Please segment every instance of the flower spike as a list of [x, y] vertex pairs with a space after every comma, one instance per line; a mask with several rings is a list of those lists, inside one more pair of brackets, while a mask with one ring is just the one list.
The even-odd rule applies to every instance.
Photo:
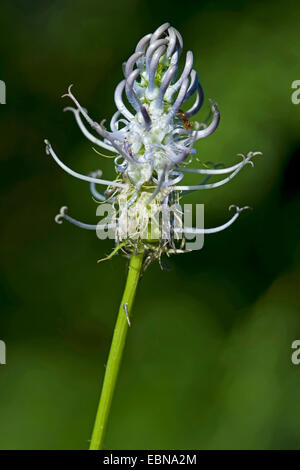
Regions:
[[[116, 212], [116, 230], [115, 234], [117, 246], [121, 246], [126, 253], [138, 251], [139, 243], [148, 251], [147, 260], [159, 258], [162, 253], [184, 252], [184, 244], [177, 248], [175, 242], [180, 234], [216, 233], [230, 226], [248, 206], [240, 208], [235, 206], [235, 214], [225, 223], [219, 227], [211, 228], [183, 227], [179, 230], [175, 223], [180, 219], [181, 211], [176, 209], [170, 224], [170, 240], [163, 235], [157, 237], [157, 243], [146, 241], [148, 219], [161, 211], [165, 214], [181, 200], [181, 196], [193, 191], [217, 188], [229, 182], [248, 164], [253, 165], [252, 158], [261, 152], [249, 152], [246, 156], [239, 154], [241, 161], [228, 167], [211, 163], [198, 168], [189, 166], [197, 152], [196, 143], [214, 133], [220, 122], [220, 112], [216, 103], [210, 98], [210, 115], [202, 122], [192, 121], [203, 105], [204, 99], [204, 92], [193, 64], [193, 51], [186, 51], [183, 67], [180, 66], [180, 59], [183, 49], [183, 41], [179, 32], [168, 23], [164, 23], [153, 32], [145, 35], [137, 44], [135, 50], [123, 64], [124, 79], [115, 87], [114, 98], [116, 111], [111, 118], [108, 131], [103, 120], [99, 123], [93, 120], [74, 95], [71, 84], [63, 97], [69, 97], [75, 105], [64, 109], [72, 112], [81, 131], [90, 142], [111, 152], [117, 176], [113, 181], [103, 179], [100, 170], [86, 175], [78, 173], [69, 168], [59, 159], [49, 142], [46, 139], [46, 152], [68, 173], [75, 177], [88, 182], [90, 191], [94, 199], [100, 203], [110, 203]], [[91, 229], [96, 227], [69, 217], [64, 206], [56, 219], [59, 224], [64, 219], [80, 227]], [[198, 184], [184, 184], [183, 180], [188, 173], [204, 176]], [[125, 238], [122, 231], [126, 224], [126, 217], [131, 228]], [[96, 189], [99, 184], [107, 186], [103, 194]], [[223, 176], [217, 182], [208, 182], [213, 177]], [[162, 222], [158, 221], [158, 228], [162, 228]], [[86, 123], [92, 130], [87, 130]]]

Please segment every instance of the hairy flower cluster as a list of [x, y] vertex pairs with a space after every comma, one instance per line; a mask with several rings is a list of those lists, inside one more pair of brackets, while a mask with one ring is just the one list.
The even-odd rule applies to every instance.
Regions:
[[[228, 168], [216, 166], [196, 169], [189, 166], [196, 151], [195, 142], [210, 135], [217, 129], [220, 119], [220, 114], [216, 103], [210, 99], [211, 111], [206, 121], [200, 124], [189, 120], [200, 110], [204, 100], [204, 93], [196, 72], [193, 68], [193, 52], [187, 51], [182, 69], [179, 64], [183, 48], [183, 41], [179, 32], [168, 23], [164, 23], [155, 32], [146, 35], [138, 42], [135, 51], [123, 65], [124, 78], [115, 89], [114, 99], [117, 109], [110, 122], [108, 130], [105, 126], [105, 120], [100, 123], [93, 120], [72, 93], [70, 85], [67, 95], [76, 106], [65, 109], [72, 111], [79, 127], [85, 136], [95, 145], [110, 152], [115, 156], [114, 160], [117, 177], [112, 181], [103, 179], [101, 170], [85, 175], [75, 172], [62, 163], [46, 139], [46, 150], [63, 169], [75, 177], [89, 182], [92, 195], [99, 201], [111, 203], [115, 210], [115, 216], [110, 224], [115, 227], [116, 243], [127, 241], [126, 251], [143, 243], [149, 250], [160, 254], [164, 251], [177, 251], [174, 247], [174, 231], [169, 240], [162, 240], [157, 244], [146, 243], [143, 233], [147, 232], [147, 217], [153, 217], [153, 212], [166, 210], [172, 205], [176, 204], [184, 193], [199, 190], [215, 188], [229, 182], [259, 152], [251, 152], [238, 163]], [[182, 233], [212, 233], [220, 231], [233, 223], [244, 208], [235, 207], [235, 213], [229, 221], [220, 227], [210, 229], [186, 227], [181, 228]], [[55, 220], [61, 224], [63, 218], [76, 225], [93, 230], [98, 226], [83, 223], [71, 218], [64, 207]], [[204, 175], [203, 180], [195, 185], [182, 185], [181, 181], [186, 173]], [[125, 216], [135, 218], [134, 229], [129, 230], [124, 240], [122, 232], [122, 221]], [[222, 180], [212, 183], [206, 183], [211, 177], [226, 175]], [[102, 184], [108, 188], [101, 194], [96, 187]], [[130, 216], [134, 208], [134, 216]], [[91, 131], [85, 125], [90, 125]]]

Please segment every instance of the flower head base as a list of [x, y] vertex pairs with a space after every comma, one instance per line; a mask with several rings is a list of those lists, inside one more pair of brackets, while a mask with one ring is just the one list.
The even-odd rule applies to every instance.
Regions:
[[[179, 74], [179, 63], [183, 48], [182, 38], [178, 31], [166, 22], [154, 32], [145, 36], [138, 42], [135, 51], [123, 65], [124, 79], [116, 86], [114, 98], [117, 109], [110, 122], [108, 131], [105, 126], [105, 121], [98, 123], [93, 120], [72, 93], [70, 85], [67, 95], [73, 102], [75, 107], [65, 109], [72, 111], [83, 134], [95, 145], [113, 154], [117, 178], [112, 181], [101, 179], [101, 171], [86, 175], [75, 172], [62, 163], [55, 153], [48, 141], [46, 141], [46, 150], [64, 170], [78, 178], [89, 182], [92, 195], [99, 201], [112, 204], [114, 211], [111, 224], [115, 226], [115, 237], [117, 244], [125, 242], [125, 250], [132, 251], [132, 247], [144, 246], [157, 257], [162, 252], [182, 252], [182, 247], [178, 250], [175, 246], [176, 230], [170, 230], [171, 236], [165, 243], [165, 237], [158, 233], [162, 225], [157, 216], [155, 243], [152, 238], [146, 242], [149, 226], [149, 219], [177, 204], [181, 195], [190, 191], [215, 188], [228, 182], [248, 163], [252, 164], [252, 158], [260, 152], [251, 152], [238, 163], [228, 168], [215, 166], [196, 169], [188, 167], [196, 151], [194, 145], [197, 140], [209, 136], [217, 129], [220, 119], [220, 114], [216, 103], [211, 100], [211, 112], [206, 121], [202, 123], [189, 121], [200, 109], [204, 100], [204, 93], [196, 72], [193, 68], [193, 55], [191, 51], [186, 52], [183, 69]], [[204, 175], [204, 179], [195, 185], [179, 185], [186, 172]], [[189, 233], [193, 230], [203, 233], [217, 232], [220, 228], [210, 229], [181, 227], [178, 233]], [[80, 223], [69, 217], [64, 210], [59, 216], [59, 221], [64, 218], [75, 224], [93, 229], [97, 226]], [[209, 178], [221, 175], [229, 175], [219, 181], [207, 184]], [[98, 192], [96, 185], [106, 185], [107, 189], [104, 194]], [[228, 223], [232, 223], [240, 215], [241, 209], [237, 208], [236, 213]], [[89, 125], [92, 132], [86, 127], [85, 122]], [[186, 102], [191, 102], [191, 106], [186, 106]], [[126, 224], [127, 231], [122, 230]], [[176, 209], [173, 214], [179, 215]]]

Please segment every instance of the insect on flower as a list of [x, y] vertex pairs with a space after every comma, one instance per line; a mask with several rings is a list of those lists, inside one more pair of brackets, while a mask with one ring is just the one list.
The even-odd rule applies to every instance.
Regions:
[[[179, 249], [175, 243], [177, 237], [193, 233], [209, 234], [218, 232], [230, 226], [247, 207], [230, 206], [235, 209], [235, 214], [222, 226], [208, 229], [188, 227], [176, 224], [176, 220], [180, 217], [179, 201], [186, 192], [217, 188], [227, 183], [238, 174], [245, 165], [252, 164], [252, 158], [261, 152], [249, 152], [247, 156], [241, 155], [241, 161], [227, 168], [218, 166], [195, 168], [189, 166], [196, 152], [195, 144], [198, 140], [208, 137], [217, 129], [220, 121], [220, 113], [216, 103], [210, 99], [211, 112], [207, 120], [200, 124], [191, 120], [203, 106], [204, 93], [196, 71], [193, 68], [193, 53], [189, 50], [185, 56], [183, 68], [179, 74], [179, 64], [183, 49], [183, 41], [179, 32], [167, 22], [153, 32], [143, 37], [138, 43], [134, 52], [123, 65], [124, 78], [115, 88], [114, 99], [117, 110], [106, 127], [104, 120], [99, 123], [93, 120], [74, 95], [70, 86], [65, 97], [70, 98], [74, 106], [65, 109], [72, 112], [79, 127], [84, 135], [94, 145], [109, 152], [113, 156], [116, 175], [114, 180], [102, 179], [100, 170], [87, 175], [80, 174], [67, 167], [57, 156], [48, 140], [45, 141], [47, 153], [68, 173], [90, 184], [90, 192], [97, 201], [110, 204], [113, 210], [113, 218], [104, 224], [92, 225], [80, 222], [69, 216], [65, 206], [55, 219], [59, 224], [64, 219], [80, 227], [91, 230], [112, 229], [116, 243], [127, 255], [135, 251], [141, 246], [147, 251], [149, 261], [160, 257], [162, 253], [179, 253], [184, 251], [182, 242]], [[160, 235], [162, 223], [157, 213], [171, 213], [168, 237]], [[193, 185], [181, 184], [186, 173], [203, 176], [202, 180]], [[155, 237], [149, 237], [149, 221], [156, 217]], [[209, 178], [226, 177], [216, 182], [208, 183]], [[183, 111], [182, 107], [192, 100], [192, 104]], [[103, 193], [97, 189], [101, 186], [107, 187]]]
[[179, 109], [178, 113], [177, 114], [182, 120], [183, 124], [184, 122], [184, 127], [187, 132], [191, 127], [191, 122], [187, 119], [186, 115], [183, 110]]

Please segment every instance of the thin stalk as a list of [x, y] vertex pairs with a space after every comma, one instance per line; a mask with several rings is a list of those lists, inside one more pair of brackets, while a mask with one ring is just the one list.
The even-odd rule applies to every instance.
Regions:
[[125, 344], [126, 336], [129, 324], [129, 320], [140, 275], [143, 259], [143, 252], [132, 256], [130, 260], [127, 279], [116, 323], [106, 368], [103, 385], [90, 444], [90, 450], [98, 450], [102, 449], [103, 441], [109, 415], [112, 400], [121, 361]]

